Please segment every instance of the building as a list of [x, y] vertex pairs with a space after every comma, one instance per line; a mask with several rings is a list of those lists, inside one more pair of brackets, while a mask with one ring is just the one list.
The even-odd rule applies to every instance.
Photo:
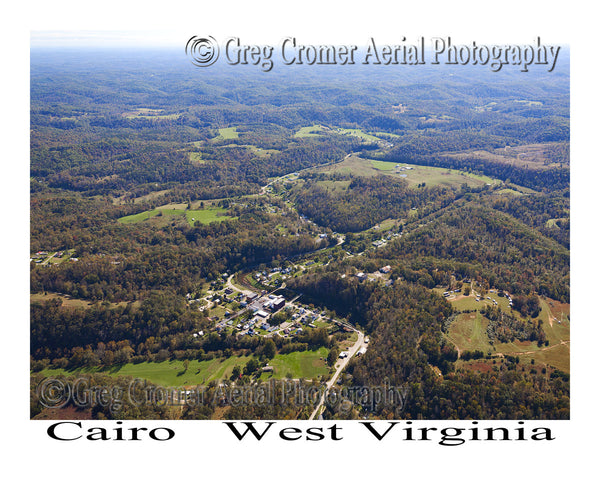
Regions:
[[279, 298], [272, 301], [271, 308], [273, 311], [277, 311], [284, 307], [285, 303], [285, 299], [283, 298]]

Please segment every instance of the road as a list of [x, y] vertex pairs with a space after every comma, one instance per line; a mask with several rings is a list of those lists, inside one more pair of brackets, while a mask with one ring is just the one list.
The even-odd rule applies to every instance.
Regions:
[[357, 353], [359, 349], [366, 345], [364, 341], [364, 334], [360, 331], [353, 328], [354, 331], [358, 333], [358, 338], [354, 345], [347, 350], [348, 356], [342, 359], [338, 359], [335, 366], [336, 371], [332, 377], [327, 383], [324, 391], [319, 402], [310, 416], [309, 420], [313, 420], [317, 416], [327, 397], [328, 392], [337, 380], [340, 374], [347, 365], [351, 358]]

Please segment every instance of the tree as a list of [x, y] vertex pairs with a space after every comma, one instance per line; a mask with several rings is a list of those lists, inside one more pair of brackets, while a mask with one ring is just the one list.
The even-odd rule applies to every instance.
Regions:
[[339, 349], [336, 345], [329, 350], [329, 352], [327, 358], [327, 364], [330, 366], [334, 366], [336, 362], [339, 355]]
[[273, 340], [271, 339], [267, 339], [263, 347], [263, 354], [267, 359], [271, 359], [275, 356], [276, 352], [276, 346]]
[[250, 375], [256, 371], [257, 371], [260, 365], [258, 361], [254, 357], [247, 362], [247, 363], [244, 368], [244, 374], [246, 375]]

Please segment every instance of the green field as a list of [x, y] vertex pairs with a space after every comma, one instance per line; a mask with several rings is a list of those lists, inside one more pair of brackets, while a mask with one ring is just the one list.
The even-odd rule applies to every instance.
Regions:
[[342, 134], [356, 136], [364, 140], [371, 142], [378, 142], [381, 140], [374, 136], [364, 132], [360, 129], [348, 129], [340, 128], [336, 130]]
[[447, 336], [457, 347], [461, 351], [470, 351], [479, 350], [485, 353], [492, 348], [489, 342], [489, 338], [486, 333], [486, 329], [489, 321], [478, 312], [474, 313], [461, 313], [456, 320], [452, 322], [448, 331]]
[[103, 373], [113, 376], [128, 376], [145, 379], [153, 383], [165, 386], [178, 386], [201, 385], [214, 380], [229, 378], [235, 365], [244, 366], [252, 357], [241, 357], [233, 356], [226, 359], [219, 358], [204, 361], [190, 360], [188, 369], [184, 370], [183, 361], [173, 360], [174, 361], [131, 363], [107, 368], [89, 367], [79, 368], [74, 370], [52, 369], [46, 369], [41, 372], [44, 376], [75, 375], [90, 373]]
[[332, 180], [320, 180], [315, 183], [320, 186], [331, 192], [340, 191], [346, 191], [348, 188], [351, 182], [350, 180], [340, 180], [336, 181]]
[[185, 210], [185, 216], [189, 224], [193, 226], [195, 222], [199, 222], [203, 224], [208, 224], [212, 222], [225, 220], [235, 218], [224, 214], [228, 211], [223, 208], [217, 207], [211, 207], [206, 209], [194, 210]]
[[239, 138], [239, 135], [237, 131], [237, 127], [229, 127], [227, 128], [220, 128], [219, 131], [219, 135], [216, 139], [222, 139], [226, 140], [231, 139], [235, 139]]
[[126, 118], [133, 118], [156, 119], [164, 119], [171, 120], [179, 118], [181, 115], [180, 113], [164, 114], [162, 109], [144, 108], [139, 108], [134, 111], [121, 114]]
[[190, 162], [198, 164], [206, 163], [205, 162], [203, 159], [202, 161], [202, 153], [200, 152], [190, 152], [189, 154], [189, 158]]
[[[184, 369], [184, 362], [180, 360], [157, 362], [130, 363], [123, 365], [102, 368], [94, 367], [85, 367], [72, 370], [58, 369], [46, 369], [40, 372], [45, 376], [76, 375], [96, 373], [102, 373], [114, 376], [127, 376], [144, 379], [156, 384], [166, 386], [181, 386], [204, 385], [211, 381], [226, 379], [231, 377], [233, 369], [236, 365], [243, 368], [252, 356], [232, 356], [228, 358], [218, 358], [202, 361], [190, 360], [187, 370]], [[268, 363], [275, 368], [273, 373], [263, 373], [261, 378], [285, 378], [288, 373], [294, 378], [312, 378], [327, 374], [329, 370], [325, 363], [328, 352], [323, 346], [320, 350], [313, 351], [295, 352], [283, 355], [277, 355]]]
[[[332, 173], [351, 174], [355, 176], [373, 176], [382, 174], [406, 180], [410, 186], [414, 187], [424, 182], [428, 186], [443, 185], [458, 188], [463, 184], [473, 187], [480, 187], [486, 184], [497, 184], [499, 181], [486, 176], [472, 174], [465, 172], [443, 168], [422, 166], [404, 163], [388, 162], [376, 160], [368, 160], [355, 156], [349, 156], [341, 162], [323, 167], [317, 167], [316, 171], [324, 173]], [[345, 187], [340, 181], [331, 181], [323, 180], [318, 183], [331, 189], [340, 189]], [[411, 167], [405, 170], [401, 167]]]
[[123, 224], [133, 224], [142, 222], [157, 217], [159, 214], [165, 216], [184, 216], [190, 226], [192, 226], [197, 222], [204, 224], [208, 224], [212, 222], [225, 220], [235, 218], [226, 215], [227, 210], [223, 208], [211, 206], [204, 209], [192, 210], [185, 209], [186, 204], [176, 204], [164, 206], [137, 214], [119, 218], [118, 221]]
[[269, 365], [274, 367], [274, 374], [263, 374], [263, 378], [284, 378], [289, 373], [294, 378], [306, 378], [310, 379], [329, 373], [329, 368], [326, 364], [326, 359], [329, 351], [324, 347], [314, 351], [310, 350], [299, 352], [294, 352], [282, 355], [276, 355], [273, 359], [269, 361]]
[[[438, 185], [444, 185], [454, 187], [459, 187], [463, 184], [473, 187], [477, 187], [486, 184], [491, 184], [498, 183], [498, 181], [486, 176], [473, 174], [465, 172], [443, 168], [423, 166], [403, 163], [388, 162], [375, 160], [370, 160], [371, 164], [375, 170], [403, 178], [408, 181], [413, 186], [424, 182], [427, 186]], [[409, 171], [401, 167], [410, 167]]]
[[156, 210], [147, 211], [136, 214], [123, 217], [119, 218], [118, 221], [123, 224], [133, 224], [141, 222], [149, 219], [159, 214], [159, 210], [155, 209]]
[[324, 128], [320, 125], [315, 125], [311, 126], [301, 127], [299, 131], [295, 133], [294, 137], [314, 137], [318, 136], [323, 133]]
[[396, 168], [397, 163], [393, 162], [382, 161], [374, 160], [370, 160], [372, 166], [376, 169], [382, 171], [394, 171]]
[[[542, 319], [548, 345], [538, 346], [536, 342], [522, 341], [517, 340], [507, 343], [496, 342], [490, 345], [486, 330], [489, 321], [478, 312], [467, 312], [459, 314], [456, 320], [451, 323], [446, 336], [460, 351], [480, 350], [486, 353], [491, 350], [492, 354], [515, 355], [521, 355], [526, 359], [533, 359], [538, 363], [551, 365], [566, 372], [570, 371], [570, 323], [568, 318], [570, 311], [569, 305], [546, 299], [540, 299], [542, 310], [535, 320]], [[489, 300], [475, 302], [474, 297], [462, 297], [457, 300], [449, 300], [458, 311], [465, 310], [480, 309], [486, 304], [492, 304]], [[499, 297], [492, 292], [485, 295], [496, 299], [500, 307], [507, 312], [511, 312], [508, 301], [505, 297]], [[519, 312], [511, 311], [517, 318], [522, 318]]]
[[223, 149], [230, 148], [243, 148], [247, 150], [254, 155], [258, 157], [265, 158], [269, 157], [269, 156], [280, 152], [280, 150], [274, 149], [267, 149], [248, 144], [241, 144], [243, 145], [235, 144], [228, 144], [218, 147]]

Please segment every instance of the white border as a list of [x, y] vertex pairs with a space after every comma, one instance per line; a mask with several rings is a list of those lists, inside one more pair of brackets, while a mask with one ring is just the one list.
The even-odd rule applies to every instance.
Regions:
[[[170, 1], [127, 2], [111, 0], [86, 4], [79, 1], [28, 2], [18, 7], [8, 7], [3, 18], [3, 96], [6, 107], [2, 120], [5, 185], [3, 192], [7, 221], [3, 234], [5, 271], [2, 280], [3, 303], [7, 313], [3, 330], [5, 377], [3, 393], [4, 435], [24, 457], [12, 456], [4, 461], [22, 470], [54, 478], [67, 474], [91, 478], [144, 474], [151, 478], [216, 475], [229, 477], [334, 475], [339, 478], [350, 476], [417, 475], [428, 478], [438, 474], [468, 478], [500, 478], [538, 475], [548, 478], [562, 478], [591, 464], [591, 447], [595, 445], [595, 359], [597, 331], [595, 311], [590, 307], [594, 297], [593, 273], [597, 270], [596, 238], [591, 230], [597, 216], [597, 108], [596, 79], [592, 73], [597, 60], [597, 47], [586, 33], [594, 31], [592, 12], [578, 10], [569, 3], [554, 1], [529, 3], [511, 0], [489, 4], [471, 1], [413, 3], [374, 1], [325, 2], [308, 0], [295, 4], [272, 1], [215, 3]], [[177, 439], [167, 443], [71, 442], [65, 445], [51, 440], [45, 435], [46, 422], [30, 422], [24, 398], [28, 393], [28, 279], [28, 134], [29, 124], [28, 79], [30, 30], [130, 31], [141, 29], [178, 36], [182, 43], [193, 34], [208, 33], [218, 38], [233, 35], [274, 45], [282, 36], [295, 35], [310, 43], [359, 43], [369, 36], [392, 42], [399, 36], [450, 36], [481, 41], [523, 43], [539, 35], [548, 43], [570, 44], [572, 56], [572, 360], [572, 421], [550, 423], [559, 439], [549, 443], [480, 442], [456, 447], [372, 441], [362, 434], [342, 442], [238, 443], [220, 422], [176, 422]]]

